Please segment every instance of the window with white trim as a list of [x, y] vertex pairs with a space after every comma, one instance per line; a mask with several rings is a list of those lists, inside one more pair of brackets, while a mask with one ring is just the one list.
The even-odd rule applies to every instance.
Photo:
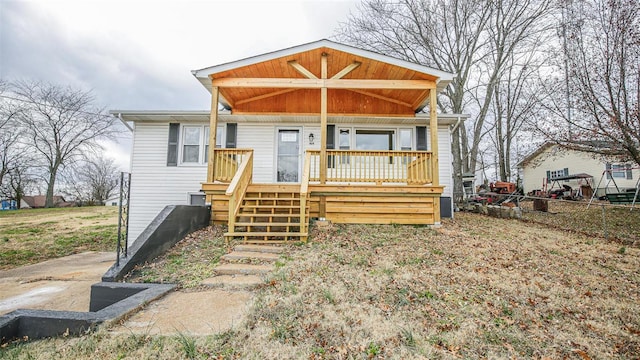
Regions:
[[412, 138], [412, 129], [399, 129], [399, 139], [400, 149], [398, 150], [407, 151], [411, 151], [413, 143]]
[[[226, 134], [224, 125], [222, 125], [217, 127], [216, 138], [216, 148], [223, 148], [224, 141], [224, 137]], [[208, 138], [207, 140], [207, 146], [208, 144]]]
[[182, 163], [200, 163], [202, 158], [201, 155], [201, 151], [203, 139], [202, 132], [203, 134], [203, 126], [183, 126], [182, 137]]
[[[180, 164], [188, 165], [205, 164], [208, 162], [209, 140], [210, 133], [209, 126], [205, 125], [183, 125], [180, 134]], [[216, 142], [216, 148], [224, 148], [223, 144], [225, 143], [225, 124], [217, 127]]]
[[628, 165], [626, 164], [611, 164], [611, 176], [614, 178], [619, 178], [626, 179], [627, 177], [627, 171]]
[[394, 140], [395, 130], [382, 130], [356, 129], [355, 135], [356, 133], [355, 141], [357, 150], [394, 150]]
[[550, 175], [549, 178], [552, 179], [564, 176], [568, 176], [569, 175], [568, 171], [568, 167], [564, 169], [558, 170], [554, 170], [550, 171]]

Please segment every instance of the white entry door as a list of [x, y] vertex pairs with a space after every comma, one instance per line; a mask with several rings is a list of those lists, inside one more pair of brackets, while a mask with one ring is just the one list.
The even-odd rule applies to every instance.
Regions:
[[300, 154], [300, 130], [294, 129], [278, 129], [277, 150], [277, 182], [299, 182]]

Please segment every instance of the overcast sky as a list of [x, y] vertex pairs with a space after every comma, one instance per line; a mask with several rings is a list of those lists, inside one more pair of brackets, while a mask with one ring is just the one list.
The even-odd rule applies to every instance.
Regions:
[[[190, 71], [317, 40], [331, 37], [339, 23], [345, 21], [349, 13], [357, 11], [357, 0], [344, 1], [239, 1], [227, 0], [193, 1], [91, 0], [77, 1], [35, 0], [0, 0], [0, 77], [9, 80], [27, 79], [44, 81], [93, 91], [100, 105], [109, 109], [142, 110], [204, 110], [209, 108], [209, 94], [192, 75]], [[127, 166], [130, 140], [122, 138], [119, 147], [109, 143], [106, 150], [123, 168]]]

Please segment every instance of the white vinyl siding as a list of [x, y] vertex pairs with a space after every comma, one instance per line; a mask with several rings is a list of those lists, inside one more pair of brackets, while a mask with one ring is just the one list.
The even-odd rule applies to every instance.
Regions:
[[[438, 127], [438, 141], [439, 171], [440, 185], [444, 187], [443, 197], [449, 197], [453, 198], [453, 181], [452, 177], [453, 169], [453, 159], [451, 153], [451, 138], [448, 126], [443, 125]], [[429, 129], [427, 129], [427, 139], [430, 141]]]
[[274, 182], [275, 171], [274, 167], [275, 157], [275, 148], [274, 144], [275, 136], [275, 126], [268, 124], [245, 124], [239, 123], [237, 127], [237, 148], [244, 149], [253, 149], [254, 158], [253, 183], [270, 183]]
[[166, 205], [188, 205], [190, 198], [189, 194], [199, 192], [202, 182], [206, 180], [206, 166], [181, 166], [171, 167], [166, 164], [169, 123], [152, 123], [136, 122], [134, 131], [131, 164], [132, 170], [129, 223], [129, 244], [133, 243], [136, 238]]

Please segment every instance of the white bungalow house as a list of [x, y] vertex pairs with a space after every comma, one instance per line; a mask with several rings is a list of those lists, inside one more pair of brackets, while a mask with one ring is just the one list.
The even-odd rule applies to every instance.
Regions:
[[450, 128], [469, 115], [436, 114], [436, 94], [449, 84], [455, 75], [327, 40], [314, 42], [191, 72], [212, 95], [211, 110], [197, 111], [110, 111], [133, 129], [129, 231], [130, 240], [135, 239], [163, 207], [170, 204], [212, 205], [212, 222], [229, 224], [228, 237], [239, 236], [251, 241], [285, 241], [293, 238], [306, 239], [309, 218], [323, 218], [338, 223], [379, 223], [440, 224], [440, 218], [453, 216]]
[[605, 157], [584, 152], [562, 148], [555, 144], [547, 142], [543, 144], [521, 161], [518, 166], [522, 173], [523, 181], [523, 189], [526, 193], [542, 188], [546, 185], [551, 186], [552, 179], [566, 177], [576, 174], [586, 174], [591, 175], [592, 179], [580, 178], [582, 179], [561, 180], [559, 183], [568, 185], [575, 189], [588, 183], [598, 196], [637, 187], [640, 176], [640, 168], [630, 163], [622, 163], [614, 159], [609, 159]]

